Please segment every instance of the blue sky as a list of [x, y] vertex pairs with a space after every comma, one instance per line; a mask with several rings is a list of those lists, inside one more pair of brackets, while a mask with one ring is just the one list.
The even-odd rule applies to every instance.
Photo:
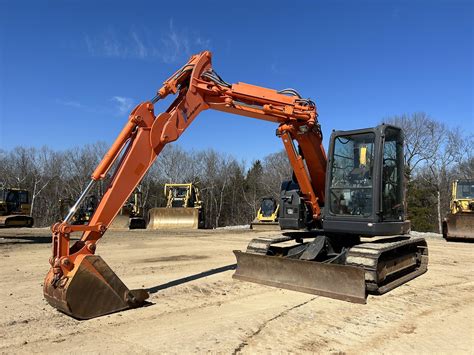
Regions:
[[[277, 89], [292, 87], [316, 102], [325, 136], [333, 129], [351, 129], [377, 125], [385, 116], [422, 111], [452, 127], [458, 126], [467, 132], [473, 132], [473, 37], [474, 1], [241, 1], [237, 3], [217, 1], [147, 1], [0, 1], [0, 148], [9, 149], [17, 145], [48, 146], [54, 149], [63, 149], [101, 140], [111, 144], [125, 122], [129, 112], [138, 102], [150, 99], [162, 82], [194, 53], [207, 49], [213, 51], [213, 68], [228, 82], [245, 82]], [[275, 124], [216, 112], [207, 111], [197, 118], [177, 143], [187, 150], [211, 148], [250, 161], [282, 149], [281, 143], [275, 136]]]

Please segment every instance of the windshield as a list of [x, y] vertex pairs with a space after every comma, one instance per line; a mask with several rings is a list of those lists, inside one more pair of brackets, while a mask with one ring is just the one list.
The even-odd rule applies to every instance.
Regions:
[[173, 191], [173, 197], [178, 198], [182, 198], [186, 197], [188, 190], [187, 188], [182, 188], [178, 187], [180, 188], [175, 188]]
[[456, 194], [456, 198], [459, 199], [469, 199], [474, 198], [474, 181], [464, 181], [462, 182], [458, 182], [458, 184]]
[[29, 199], [28, 192], [26, 191], [19, 191], [19, 199], [21, 204], [27, 204], [29, 203]]
[[386, 129], [383, 150], [382, 183], [382, 214], [384, 220], [402, 220], [404, 208], [403, 203], [403, 140], [399, 129], [391, 128], [390, 127]]
[[268, 217], [272, 215], [275, 209], [275, 201], [271, 199], [264, 199], [261, 204], [261, 212], [264, 217]]
[[335, 139], [334, 154], [331, 171], [330, 192], [330, 208], [332, 213], [342, 215], [358, 215], [367, 216], [372, 214], [372, 182], [374, 158], [374, 151], [375, 133], [366, 133], [349, 136], [340, 136]]

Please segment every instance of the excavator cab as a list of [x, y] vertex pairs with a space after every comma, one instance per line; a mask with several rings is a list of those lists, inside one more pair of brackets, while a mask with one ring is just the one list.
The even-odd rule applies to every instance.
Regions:
[[403, 135], [400, 128], [388, 125], [382, 125], [373, 128], [349, 131], [334, 131], [331, 137], [329, 153], [329, 166], [327, 172], [327, 180], [325, 213], [323, 221], [323, 228], [326, 233], [344, 233], [365, 236], [376, 236], [406, 234], [410, 232], [410, 222], [405, 220], [404, 197], [404, 180]]
[[400, 128], [388, 125], [381, 125], [373, 128], [345, 131], [333, 131], [330, 141], [328, 165], [326, 180], [326, 201], [322, 225], [315, 226], [310, 210], [301, 195], [299, 184], [295, 180], [282, 183], [281, 200], [282, 207], [280, 222], [281, 229], [323, 229], [325, 233], [348, 234], [356, 234], [360, 236], [377, 236], [403, 234], [409, 233], [410, 227], [410, 222], [405, 220], [404, 200], [403, 151], [403, 134]]

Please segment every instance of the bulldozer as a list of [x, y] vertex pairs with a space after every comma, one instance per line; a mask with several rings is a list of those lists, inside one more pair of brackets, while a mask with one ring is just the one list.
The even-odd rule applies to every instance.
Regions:
[[259, 231], [262, 230], [280, 230], [280, 226], [278, 222], [279, 205], [273, 197], [265, 197], [261, 199], [260, 206], [258, 210], [255, 218], [250, 225], [250, 229]]
[[28, 191], [23, 189], [13, 188], [2, 188], [0, 191], [0, 227], [32, 227], [34, 223], [34, 219], [30, 216], [31, 212], [31, 205]]
[[146, 221], [143, 215], [143, 210], [142, 193], [140, 188], [137, 188], [133, 193], [131, 198], [123, 205], [119, 213], [114, 219], [112, 223], [109, 227], [109, 229], [146, 229]]
[[443, 237], [448, 241], [453, 240], [474, 241], [474, 179], [465, 179], [463, 180], [454, 180], [452, 183], [450, 207], [450, 211], [443, 221], [442, 228]]
[[[130, 290], [96, 252], [98, 242], [122, 207], [166, 145], [177, 140], [202, 111], [209, 109], [273, 122], [277, 126], [276, 135], [282, 142], [293, 170], [294, 178], [282, 184], [279, 220], [281, 228], [288, 231], [279, 235], [254, 238], [244, 251], [234, 250], [238, 265], [233, 275], [235, 279], [324, 296], [351, 302], [366, 303], [367, 294], [383, 294], [425, 273], [428, 268], [428, 247], [424, 238], [410, 236], [410, 222], [406, 219], [403, 156], [404, 136], [401, 128], [384, 124], [374, 127], [348, 131], [332, 131], [328, 156], [322, 144], [322, 133], [315, 102], [290, 88], [276, 90], [243, 83], [228, 83], [212, 68], [210, 51], [204, 51], [191, 57], [188, 62], [169, 77], [150, 100], [138, 104], [130, 114], [127, 122], [109, 150], [92, 173], [90, 181], [64, 220], [52, 226], [52, 255], [49, 259], [50, 267], [43, 284], [43, 295], [51, 306], [77, 319], [88, 319], [127, 309], [143, 306], [149, 296], [146, 289]], [[87, 225], [71, 225], [70, 221], [86, 196], [99, 181], [103, 181], [118, 158], [118, 164], [95, 212]], [[177, 96], [165, 111], [155, 114], [155, 103], [172, 94]], [[72, 233], [81, 233], [80, 239], [70, 244]]]
[[204, 221], [202, 215], [202, 202], [200, 196], [199, 188], [194, 183], [170, 183], [164, 185], [164, 194], [167, 200], [166, 207], [150, 209], [148, 213], [148, 229], [196, 229], [204, 227]]

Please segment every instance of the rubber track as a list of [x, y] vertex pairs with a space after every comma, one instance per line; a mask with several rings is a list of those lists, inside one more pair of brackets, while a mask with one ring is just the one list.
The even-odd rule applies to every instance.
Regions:
[[[375, 242], [363, 243], [350, 248], [346, 260], [346, 265], [350, 265], [365, 268], [366, 287], [369, 292], [378, 294], [382, 294], [390, 290], [427, 271], [428, 255], [428, 251], [426, 242], [424, 238], [417, 237], [414, 237], [399, 241], [380, 243]], [[421, 256], [420, 264], [414, 272], [404, 275], [383, 287], [377, 284], [378, 277], [377, 272], [377, 268], [383, 253], [410, 245], [416, 245]]]

